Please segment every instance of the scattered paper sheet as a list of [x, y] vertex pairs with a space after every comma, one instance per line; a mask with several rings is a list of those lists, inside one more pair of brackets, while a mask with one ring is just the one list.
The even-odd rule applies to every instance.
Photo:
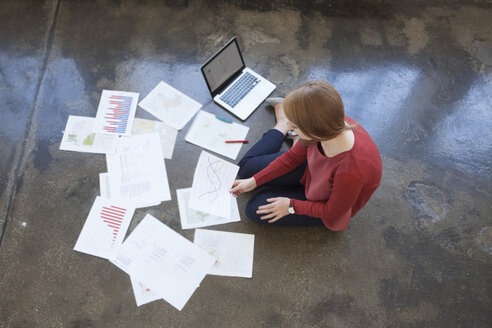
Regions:
[[228, 123], [216, 118], [216, 116], [207, 112], [200, 110], [195, 118], [189, 131], [184, 140], [227, 157], [235, 160], [241, 148], [242, 143], [225, 143], [226, 140], [245, 140], [250, 127], [248, 127], [234, 122], [232, 123]]
[[107, 173], [100, 173], [99, 175], [100, 191], [100, 195], [102, 198], [111, 199], [110, 189], [109, 182], [109, 174]]
[[152, 227], [144, 227], [143, 231], [153, 231], [151, 236], [139, 251], [135, 251], [136, 255], [129, 262], [128, 269], [130, 276], [151, 289], [156, 294], [168, 302], [177, 309], [181, 310], [215, 262], [214, 258], [174, 231], [148, 214], [139, 225], [148, 225]]
[[189, 200], [190, 196], [191, 188], [181, 189], [176, 190], [181, 221], [182, 229], [189, 229], [203, 227], [240, 221], [240, 216], [237, 203], [237, 199], [231, 196], [231, 211], [229, 215], [223, 218], [208, 214], [201, 211], [192, 209], [188, 207]]
[[[100, 182], [99, 180], [100, 186], [100, 196], [104, 198], [111, 199], [112, 199], [111, 194], [111, 189], [109, 177], [110, 177], [108, 173], [100, 173], [99, 176]], [[139, 204], [139, 207], [147, 207], [160, 205], [161, 201], [158, 201], [154, 203], [148, 203], [142, 202], [142, 204]]]
[[156, 300], [160, 299], [159, 296], [158, 296], [147, 287], [134, 279], [134, 278], [130, 277], [132, 286], [134, 293], [137, 305], [138, 306], [140, 306]]
[[[115, 257], [110, 260], [115, 265], [129, 275], [129, 267], [134, 260], [140, 256], [140, 254], [146, 245], [158, 231], [162, 223], [151, 216], [149, 218], [145, 217], [145, 223], [141, 224], [143, 221], [139, 224], [136, 227], [123, 243]], [[138, 306], [142, 305], [160, 298], [160, 297], [153, 292], [147, 287], [136, 280], [134, 277], [130, 276], [131, 281], [136, 300]]]
[[74, 248], [74, 250], [96, 256], [108, 259], [113, 259], [118, 252], [121, 246], [127, 230], [133, 216], [135, 208], [115, 201], [102, 198], [98, 196], [96, 198]]
[[96, 116], [96, 121], [93, 132], [98, 133], [129, 136], [131, 133], [132, 127], [139, 95], [138, 93], [109, 90], [104, 90], [103, 89]]
[[139, 106], [164, 122], [178, 130], [181, 130], [186, 124], [201, 107], [202, 105], [173, 87], [162, 81], [139, 103]]
[[116, 256], [112, 259], [110, 261], [126, 273], [130, 275], [129, 268], [133, 261], [134, 261], [138, 258], [145, 247], [159, 230], [162, 223], [150, 215], [146, 215], [142, 221], [140, 222], [126, 239], [120, 248]]
[[160, 142], [160, 135], [156, 132], [120, 138], [117, 154], [113, 155], [106, 155], [107, 164], [109, 176], [109, 188], [112, 199], [128, 201], [132, 202], [137, 208], [151, 206], [171, 199], [169, 185]]
[[193, 209], [223, 218], [229, 216], [231, 212], [231, 200], [232, 196], [229, 191], [236, 177], [239, 167], [220, 158], [203, 151], [202, 151], [196, 167], [188, 206]]
[[216, 262], [209, 272], [209, 274], [216, 275], [252, 278], [254, 246], [254, 235], [250, 234], [236, 233], [210, 230], [196, 229], [194, 243], [199, 247], [207, 252], [215, 258]]
[[178, 131], [174, 128], [162, 122], [137, 118], [135, 118], [133, 125], [132, 131], [132, 135], [143, 134], [145, 133], [158, 132], [160, 136], [163, 155], [164, 158], [171, 159], [173, 152], [177, 136]]
[[118, 136], [108, 135], [96, 133], [93, 132], [96, 118], [69, 115], [60, 146], [60, 150], [94, 153], [115, 154], [118, 142]]

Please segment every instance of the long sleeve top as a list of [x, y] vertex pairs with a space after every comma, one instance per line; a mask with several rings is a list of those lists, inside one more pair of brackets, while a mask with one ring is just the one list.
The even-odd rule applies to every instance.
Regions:
[[[353, 129], [355, 140], [352, 149], [329, 158], [324, 155], [319, 142], [306, 146], [299, 142], [254, 176], [258, 186], [287, 173], [300, 165], [307, 159], [307, 168], [300, 182], [305, 188], [305, 195], [307, 200], [290, 200], [296, 214], [320, 218], [326, 227], [332, 230], [339, 231], [346, 229], [351, 218], [363, 207], [380, 184], [382, 173], [382, 164], [380, 154], [375, 144], [365, 129], [358, 125]], [[346, 116], [346, 121], [350, 124], [355, 124], [355, 121]]]

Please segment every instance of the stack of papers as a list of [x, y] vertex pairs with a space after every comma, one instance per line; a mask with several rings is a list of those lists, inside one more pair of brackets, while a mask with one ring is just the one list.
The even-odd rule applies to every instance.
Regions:
[[113, 263], [126, 272], [137, 281], [147, 287], [156, 295], [168, 302], [177, 309], [181, 310], [214, 264], [216, 259], [148, 214], [127, 239], [121, 248]]

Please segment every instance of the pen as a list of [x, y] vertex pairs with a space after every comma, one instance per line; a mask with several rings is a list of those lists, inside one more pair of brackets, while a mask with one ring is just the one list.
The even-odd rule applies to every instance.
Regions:
[[250, 141], [248, 140], [226, 140], [225, 143], [247, 143]]
[[215, 116], [217, 119], [226, 123], [232, 124], [233, 122], [232, 120], [216, 115]]

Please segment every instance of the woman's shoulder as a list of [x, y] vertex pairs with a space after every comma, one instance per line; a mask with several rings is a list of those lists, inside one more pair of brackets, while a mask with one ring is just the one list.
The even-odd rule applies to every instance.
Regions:
[[374, 142], [369, 134], [365, 129], [363, 126], [353, 119], [346, 115], [345, 114], [345, 119], [348, 124], [350, 125], [354, 125], [353, 130], [355, 137], [355, 142], [356, 144], [358, 140], [359, 142], [360, 143], [365, 143], [369, 142], [374, 144]]
[[356, 121], [347, 115], [345, 115], [345, 120], [349, 125], [358, 124]]

